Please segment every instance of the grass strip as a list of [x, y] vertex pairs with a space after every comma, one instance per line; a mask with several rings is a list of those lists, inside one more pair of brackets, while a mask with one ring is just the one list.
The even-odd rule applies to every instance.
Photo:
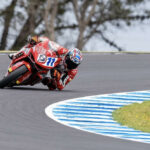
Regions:
[[118, 109], [113, 112], [113, 116], [114, 120], [118, 122], [122, 125], [128, 126], [128, 127], [145, 132], [150, 132], [150, 101], [146, 101], [142, 103], [134, 103], [130, 105], [125, 106]]

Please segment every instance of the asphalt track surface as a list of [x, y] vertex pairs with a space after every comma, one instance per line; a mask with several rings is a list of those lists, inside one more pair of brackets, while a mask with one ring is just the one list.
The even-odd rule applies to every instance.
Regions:
[[[150, 150], [150, 144], [147, 144], [124, 140], [98, 135], [82, 131], [62, 125], [47, 117], [44, 111], [47, 106], [53, 103], [72, 98], [80, 97], [84, 96], [101, 94], [122, 92], [133, 91], [146, 90], [150, 90], [150, 55], [140, 54], [126, 54], [118, 55], [102, 54], [95, 53], [91, 54], [84, 54], [84, 60], [82, 64], [79, 69], [79, 72], [76, 78], [62, 91], [48, 91], [46, 87], [45, 87], [40, 84], [36, 86], [32, 87], [29, 86], [25, 87], [18, 87], [14, 88], [0, 89], [0, 149], [3, 150]], [[10, 62], [6, 55], [0, 55], [0, 77], [2, 78], [7, 69], [8, 64]]]

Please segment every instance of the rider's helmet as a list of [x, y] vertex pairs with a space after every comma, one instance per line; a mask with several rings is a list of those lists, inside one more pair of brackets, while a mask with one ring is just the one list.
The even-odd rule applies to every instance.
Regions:
[[81, 63], [82, 59], [82, 54], [80, 50], [76, 48], [72, 48], [72, 50], [71, 48], [66, 56], [65, 63], [67, 64], [67, 68], [69, 69], [73, 69], [77, 68], [80, 63]]

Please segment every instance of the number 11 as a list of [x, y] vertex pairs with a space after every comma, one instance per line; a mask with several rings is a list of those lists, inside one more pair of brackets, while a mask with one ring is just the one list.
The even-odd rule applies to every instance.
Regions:
[[55, 58], [48, 58], [47, 65], [48, 66], [53, 66], [55, 61]]

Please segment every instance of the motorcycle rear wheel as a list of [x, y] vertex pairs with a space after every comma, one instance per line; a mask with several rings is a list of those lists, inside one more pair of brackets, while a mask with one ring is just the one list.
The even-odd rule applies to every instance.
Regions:
[[21, 75], [25, 74], [28, 70], [26, 66], [24, 65], [22, 65], [22, 66], [18, 68], [5, 77], [0, 81], [0, 88], [3, 88], [8, 86], [12, 81], [16, 81]]

